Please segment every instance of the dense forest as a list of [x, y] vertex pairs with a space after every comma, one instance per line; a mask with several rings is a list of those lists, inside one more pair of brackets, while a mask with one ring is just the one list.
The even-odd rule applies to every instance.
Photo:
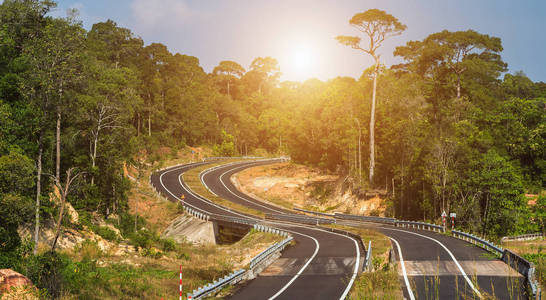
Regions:
[[[320, 167], [324, 171], [350, 175], [356, 189], [388, 189], [392, 201], [391, 213], [398, 218], [437, 220], [443, 210], [457, 213], [459, 225], [469, 230], [496, 237], [521, 232], [544, 230], [545, 197], [540, 197], [536, 205], [528, 206], [524, 193], [541, 193], [546, 183], [546, 83], [532, 81], [522, 72], [510, 74], [501, 56], [503, 48], [499, 38], [472, 31], [442, 31], [397, 47], [393, 53], [404, 62], [390, 67], [379, 64], [363, 71], [361, 78], [340, 77], [326, 81], [311, 79], [304, 82], [280, 82], [280, 69], [274, 57], [258, 57], [246, 68], [233, 61], [223, 61], [210, 73], [205, 72], [196, 57], [170, 52], [166, 46], [158, 43], [147, 45], [129, 29], [119, 27], [113, 20], [95, 24], [88, 32], [77, 19], [77, 12], [71, 11], [65, 19], [47, 15], [56, 4], [51, 1], [25, 0], [5, 0], [0, 6], [0, 239], [1, 265], [10, 266], [10, 258], [19, 254], [22, 243], [16, 231], [21, 224], [40, 224], [53, 219], [61, 227], [64, 206], [52, 202], [49, 195], [55, 191], [61, 204], [68, 200], [78, 211], [98, 212], [103, 215], [127, 213], [127, 192], [131, 184], [123, 175], [123, 163], [139, 164], [134, 158], [140, 153], [153, 154], [158, 147], [180, 148], [186, 145], [211, 145], [219, 155], [273, 154], [290, 156], [294, 162]], [[377, 105], [375, 109], [375, 175], [370, 183], [367, 173], [369, 163], [369, 127], [374, 77], [377, 81]], [[151, 162], [160, 157], [149, 155]]]

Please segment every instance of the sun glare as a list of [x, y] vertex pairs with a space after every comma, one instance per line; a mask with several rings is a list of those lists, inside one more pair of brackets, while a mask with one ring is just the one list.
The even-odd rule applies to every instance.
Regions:
[[284, 69], [288, 76], [293, 80], [303, 80], [307, 79], [313, 75], [315, 60], [316, 59], [315, 54], [312, 48], [304, 44], [295, 46], [288, 51], [287, 55], [289, 66], [284, 66]]
[[294, 66], [295, 70], [300, 72], [308, 70], [311, 66], [312, 62], [312, 52], [306, 47], [300, 47], [294, 49], [292, 55], [292, 62]]

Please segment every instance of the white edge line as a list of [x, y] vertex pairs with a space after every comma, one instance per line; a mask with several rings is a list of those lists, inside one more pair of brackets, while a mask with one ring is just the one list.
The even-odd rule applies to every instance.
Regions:
[[[351, 278], [349, 282], [340, 299], [345, 299], [355, 281], [358, 271], [360, 260], [360, 250], [357, 242], [354, 238], [350, 237], [337, 233], [319, 229], [317, 228], [308, 228], [313, 230], [320, 231], [341, 236], [349, 239], [354, 242], [357, 256], [356, 258], [355, 267]], [[220, 175], [219, 179], [222, 184], [227, 191], [233, 195], [241, 199], [250, 203], [258, 205], [267, 209], [279, 212], [283, 214], [285, 212], [275, 210], [243, 198], [237, 195], [230, 189], [226, 186], [222, 178], [227, 173], [234, 170], [240, 169], [247, 166], [241, 166], [236, 168], [228, 170]], [[295, 277], [281, 290], [275, 295], [269, 299], [273, 299], [282, 293], [292, 282], [297, 277]], [[206, 184], [202, 179], [202, 183], [206, 186]], [[256, 200], [257, 203], [261, 201]], [[307, 228], [309, 227], [305, 227], [303, 228]], [[299, 274], [296, 275], [299, 276]]]
[[461, 273], [465, 279], [468, 284], [478, 296], [478, 297], [482, 298], [482, 297], [481, 293], [477, 290], [471, 281], [468, 277], [463, 269], [457, 260], [449, 249], [439, 241], [433, 238], [423, 235], [414, 232], [389, 228], [382, 227], [383, 229], [398, 231], [412, 234], [426, 238], [431, 240], [437, 243], [445, 249], [455, 263]]
[[[229, 170], [228, 170], [220, 175], [219, 180], [226, 190], [228, 191], [234, 196], [249, 203], [262, 207], [268, 210], [276, 212], [276, 213], [285, 214], [285, 212], [283, 211], [278, 210], [274, 208], [271, 208], [256, 202], [261, 202], [259, 201], [251, 201], [240, 196], [236, 194], [230, 189], [226, 186], [224, 181], [223, 180], [223, 176], [229, 172], [233, 170], [242, 169], [240, 168], [245, 167], [247, 166], [242, 166], [242, 167], [236, 168]], [[205, 184], [206, 185], [207, 184], [203, 182], [203, 184]]]
[[[357, 259], [355, 264], [355, 268], [351, 279], [341, 298], [339, 299], [344, 299], [350, 290], [353, 284], [357, 274], [360, 257], [360, 252], [357, 241], [351, 237], [332, 232], [316, 228], [297, 225], [291, 225], [289, 226], [311, 229], [311, 230], [322, 231], [327, 233], [334, 234], [350, 239], [354, 242], [356, 247]], [[179, 182], [184, 190], [189, 193], [195, 196], [199, 200], [203, 202], [214, 206], [220, 209], [246, 218], [262, 221], [263, 220], [252, 218], [248, 216], [240, 214], [235, 211], [229, 210], [210, 201], [204, 201], [205, 198], [200, 195], [196, 195], [193, 191], [189, 190], [183, 185], [181, 181], [182, 173], [178, 177]], [[306, 236], [312, 238], [315, 242], [317, 246], [313, 255], [304, 266], [286, 286], [280, 291], [270, 299], [273, 299], [282, 293], [304, 270], [308, 265], [315, 257], [318, 252], [319, 244], [317, 240], [312, 237], [308, 236], [304, 234], [291, 231], [296, 234]], [[164, 184], [162, 178], [164, 174], [189, 166], [190, 165], [183, 165], [179, 167], [176, 167], [161, 174], [159, 179], [160, 183], [165, 190], [175, 198], [181, 201], [179, 197], [173, 194]], [[185, 204], [199, 210], [206, 211], [188, 203]], [[275, 222], [270, 222], [268, 223], [279, 224]], [[233, 194], [233, 192], [228, 189], [229, 192]], [[198, 163], [197, 165], [204, 164], [202, 163]], [[283, 230], [290, 231], [290, 230], [283, 229]]]
[[396, 240], [390, 237], [389, 237], [396, 245], [399, 253], [399, 257], [403, 275], [408, 294], [411, 300], [415, 300], [415, 298], [410, 286], [406, 270], [405, 265], [402, 254], [400, 245], [399, 244]]
[[291, 278], [291, 280], [282, 287], [277, 293], [267, 299], [271, 300], [276, 298], [286, 290], [303, 272], [311, 262], [316, 256], [318, 253], [320, 246], [317, 240], [313, 237], [300, 233], [292, 232], [294, 233], [302, 235], [312, 239], [315, 243], [316, 246], [313, 255], [308, 260], [303, 267], [299, 270], [297, 274]]

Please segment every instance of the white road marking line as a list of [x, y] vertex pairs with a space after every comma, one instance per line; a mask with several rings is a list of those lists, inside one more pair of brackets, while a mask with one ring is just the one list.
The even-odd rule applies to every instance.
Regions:
[[[241, 197], [236, 194], [230, 189], [226, 186], [223, 180], [223, 176], [229, 172], [233, 170], [239, 169], [240, 168], [236, 168], [227, 171], [223, 173], [219, 176], [219, 180], [220, 182], [226, 190], [234, 196], [249, 203], [262, 207], [270, 211], [276, 212], [277, 213], [284, 214], [287, 212], [282, 211], [262, 205], [255, 202], [260, 202], [258, 201], [251, 201], [242, 197]], [[206, 185], [207, 184], [203, 182], [203, 184], [205, 184]]]
[[[353, 241], [355, 245], [356, 251], [357, 256], [356, 257], [355, 267], [351, 278], [349, 282], [340, 299], [345, 299], [355, 281], [358, 272], [358, 268], [360, 260], [360, 252], [357, 241], [353, 238], [337, 233], [319, 229], [317, 228], [313, 228], [298, 226], [299, 227], [308, 228], [313, 230], [320, 231], [341, 236], [349, 239]], [[270, 210], [276, 211], [276, 210], [264, 206], [249, 200], [243, 198], [235, 194], [232, 190], [227, 187], [223, 181], [222, 177], [228, 172], [242, 168], [247, 166], [243, 166], [237, 168], [231, 169], [221, 174], [219, 178], [221, 183], [228, 192], [234, 196], [246, 201], [263, 207]], [[291, 282], [286, 286], [270, 299], [273, 299], [282, 293], [291, 283]], [[285, 212], [281, 211], [277, 211], [284, 214]], [[260, 202], [259, 200], [255, 200], [256, 202]], [[206, 185], [204, 181], [201, 182]]]
[[[357, 242], [353, 238], [336, 233], [316, 228], [297, 225], [289, 225], [295, 227], [305, 228], [317, 231], [322, 231], [331, 234], [336, 234], [354, 241], [356, 249], [357, 258], [354, 271], [350, 281], [340, 299], [344, 299], [350, 290], [350, 289], [354, 283], [358, 271], [358, 267], [360, 258], [360, 253]], [[184, 190], [195, 197], [196, 199], [208, 204], [212, 205], [222, 210], [250, 219], [261, 221], [263, 220], [243, 215], [225, 208], [214, 203], [186, 188], [182, 183], [181, 179], [184, 172], [178, 176], [179, 183]], [[319, 246], [320, 248], [318, 241], [314, 238], [301, 233], [295, 232], [290, 230], [282, 229], [300, 235], [306, 236], [313, 239], [317, 246], [313, 255], [309, 260], [293, 279], [270, 299], [274, 299], [284, 291], [305, 269], [308, 265], [315, 257], [318, 252]], [[164, 189], [176, 199], [181, 200], [178, 196], [174, 195], [164, 184], [162, 178], [164, 174], [187, 167], [189, 165], [185, 165], [180, 167], [169, 170], [160, 175], [160, 183]], [[186, 202], [185, 204], [202, 211], [207, 211], [200, 208], [198, 208]], [[268, 222], [274, 224], [281, 224], [283, 223]], [[228, 189], [229, 193], [234, 193]]]
[[390, 237], [389, 237], [396, 245], [398, 250], [400, 262], [404, 279], [408, 294], [411, 300], [415, 300], [415, 298], [410, 286], [403, 258], [400, 245], [399, 244], [396, 240]]
[[269, 298], [267, 299], [271, 300], [276, 298], [290, 286], [303, 272], [308, 266], [318, 253], [320, 246], [317, 240], [313, 237], [300, 233], [294, 232], [294, 233], [305, 236], [312, 239], [315, 243], [316, 246], [313, 254], [309, 260], [306, 263], [298, 272], [295, 276], [292, 277], [290, 281], [286, 284], [275, 294]]
[[455, 263], [461, 273], [465, 279], [467, 283], [478, 296], [478, 297], [482, 298], [482, 297], [481, 293], [477, 290], [471, 281], [468, 277], [463, 269], [457, 260], [449, 249], [439, 241], [433, 238], [423, 235], [414, 232], [389, 228], [381, 227], [388, 230], [400, 231], [401, 232], [408, 233], [423, 237], [431, 240], [437, 243], [445, 249]]

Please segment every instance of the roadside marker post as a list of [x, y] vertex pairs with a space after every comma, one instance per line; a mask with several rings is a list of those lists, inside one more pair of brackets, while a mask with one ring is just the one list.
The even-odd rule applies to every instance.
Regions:
[[179, 300], [182, 300], [182, 265], [180, 265], [180, 269], [179, 278], [180, 279], [179, 286]]
[[456, 214], [457, 213], [450, 213], [451, 221], [451, 227], [452, 231], [454, 229], [454, 225]]
[[441, 215], [442, 217], [442, 221], [444, 230], [445, 232], [446, 226], [446, 218], [447, 214], [446, 214], [445, 210], [444, 210]]

